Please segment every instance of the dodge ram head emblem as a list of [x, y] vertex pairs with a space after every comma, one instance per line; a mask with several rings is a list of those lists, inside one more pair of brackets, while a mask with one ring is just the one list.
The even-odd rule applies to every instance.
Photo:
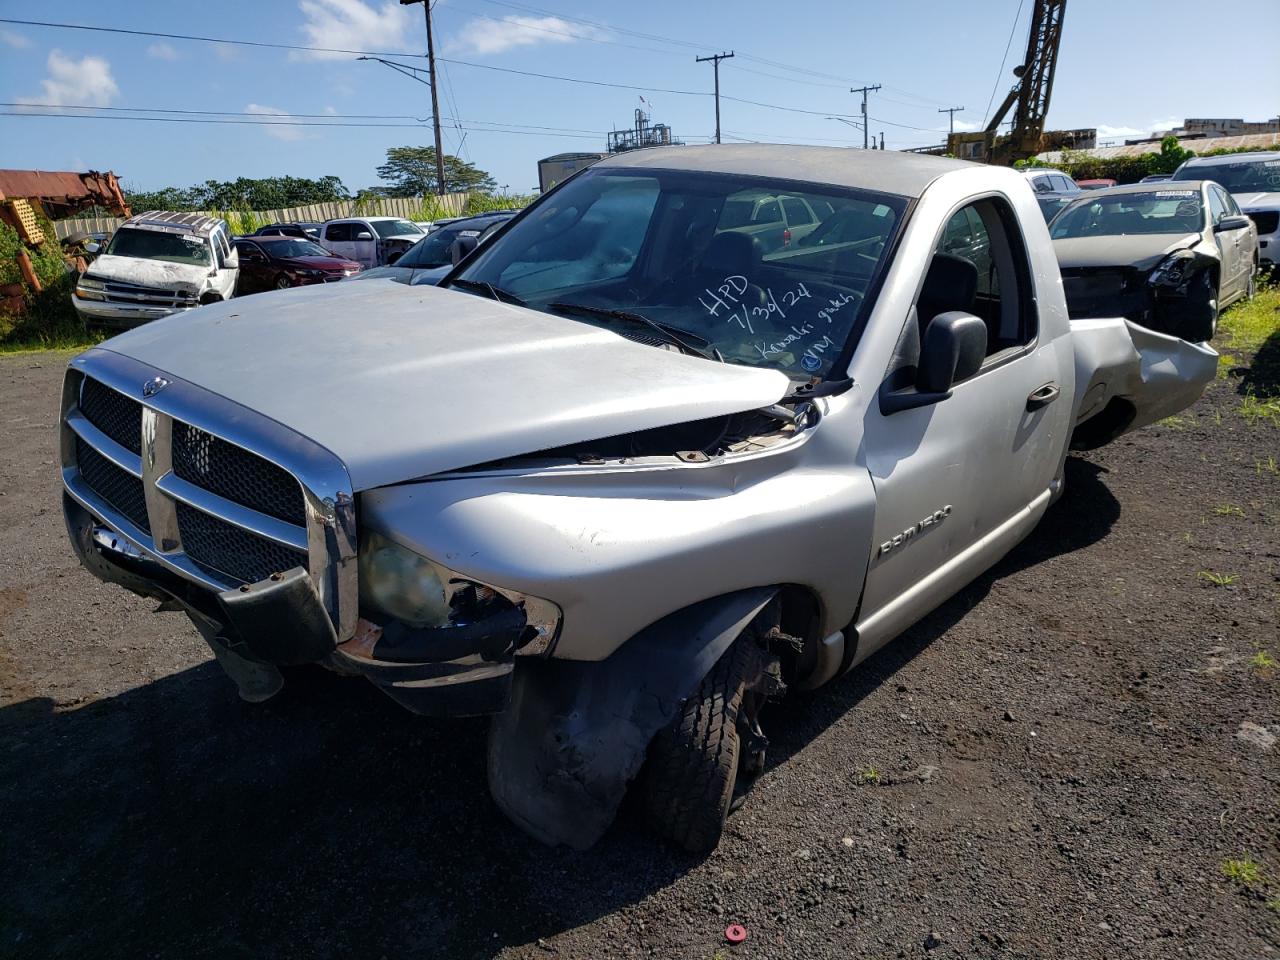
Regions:
[[162, 377], [154, 377], [144, 383], [142, 390], [144, 397], [149, 397], [153, 396], [170, 384], [168, 380]]

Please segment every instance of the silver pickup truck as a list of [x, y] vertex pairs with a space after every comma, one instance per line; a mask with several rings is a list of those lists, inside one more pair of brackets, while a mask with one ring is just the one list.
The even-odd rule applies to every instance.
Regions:
[[[1068, 448], [1096, 446], [1192, 404], [1215, 373], [1215, 351], [1111, 318], [1069, 322], [1051, 241], [1026, 178], [1009, 170], [892, 152], [754, 145], [641, 150], [598, 163], [550, 191], [432, 288], [377, 281], [280, 291], [153, 323], [87, 351], [70, 362], [61, 403], [61, 458], [67, 531], [82, 562], [95, 574], [188, 615], [246, 699], [266, 699], [281, 687], [280, 665], [313, 663], [365, 678], [420, 714], [493, 714], [488, 763], [491, 793], [513, 821], [543, 841], [587, 847], [606, 829], [633, 783], [660, 834], [693, 851], [717, 843], [734, 792], [764, 760], [761, 705], [787, 688], [813, 689], [848, 671], [987, 568], [1030, 533], [1062, 488]], [[721, 220], [725, 209], [762, 192], [801, 198], [825, 219], [806, 242], [768, 250]]]

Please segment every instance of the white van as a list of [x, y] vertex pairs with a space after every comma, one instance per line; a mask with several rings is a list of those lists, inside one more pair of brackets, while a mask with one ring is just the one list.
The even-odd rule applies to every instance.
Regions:
[[405, 252], [425, 235], [425, 231], [412, 221], [394, 217], [365, 217], [329, 220], [322, 227], [320, 244], [334, 254], [360, 263], [367, 268], [394, 263]]

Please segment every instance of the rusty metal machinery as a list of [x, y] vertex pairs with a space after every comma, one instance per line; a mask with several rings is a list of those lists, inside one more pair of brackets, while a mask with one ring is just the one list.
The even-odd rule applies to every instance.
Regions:
[[[948, 152], [959, 157], [1003, 165], [1034, 156], [1043, 149], [1044, 127], [1051, 96], [1066, 0], [1038, 0], [1034, 3], [1025, 57], [1013, 71], [1018, 80], [994, 113], [983, 132], [953, 134], [948, 139]], [[1012, 128], [1008, 136], [997, 136], [997, 131], [1010, 109], [1014, 108]]]

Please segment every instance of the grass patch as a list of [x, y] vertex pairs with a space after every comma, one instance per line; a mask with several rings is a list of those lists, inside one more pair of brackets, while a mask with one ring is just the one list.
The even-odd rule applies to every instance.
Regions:
[[881, 781], [881, 773], [873, 766], [860, 771], [858, 775], [861, 782], [867, 784], [879, 784]]
[[1274, 456], [1269, 456], [1265, 461], [1258, 459], [1255, 460], [1255, 467], [1256, 473], [1259, 477], [1265, 472], [1274, 475], [1280, 474], [1280, 466]]
[[1248, 662], [1251, 667], [1260, 670], [1270, 670], [1275, 668], [1280, 664], [1266, 651], [1258, 651]]
[[1269, 285], [1260, 289], [1256, 296], [1250, 301], [1239, 301], [1220, 316], [1218, 335], [1225, 338], [1224, 349], [1251, 352], [1258, 350], [1270, 336], [1280, 330], [1280, 285]]
[[1230, 880], [1244, 887], [1253, 888], [1259, 886], [1262, 882], [1262, 872], [1260, 866], [1254, 861], [1247, 859], [1229, 859], [1222, 862], [1221, 873]]
[[1224, 574], [1203, 570], [1198, 573], [1199, 579], [1217, 586], [1229, 586], [1234, 584], [1238, 581], [1238, 576], [1231, 574]]
[[1172, 415], [1157, 422], [1157, 426], [1163, 426], [1176, 431], [1180, 431], [1185, 430], [1190, 421], [1189, 418], [1177, 415]]
[[1238, 506], [1231, 504], [1219, 504], [1213, 508], [1213, 513], [1218, 516], [1222, 516], [1245, 517], [1245, 512]]
[[1266, 421], [1280, 427], [1280, 397], [1264, 398], [1258, 398], [1254, 392], [1248, 391], [1241, 404], [1240, 411], [1244, 418], [1252, 422]]

